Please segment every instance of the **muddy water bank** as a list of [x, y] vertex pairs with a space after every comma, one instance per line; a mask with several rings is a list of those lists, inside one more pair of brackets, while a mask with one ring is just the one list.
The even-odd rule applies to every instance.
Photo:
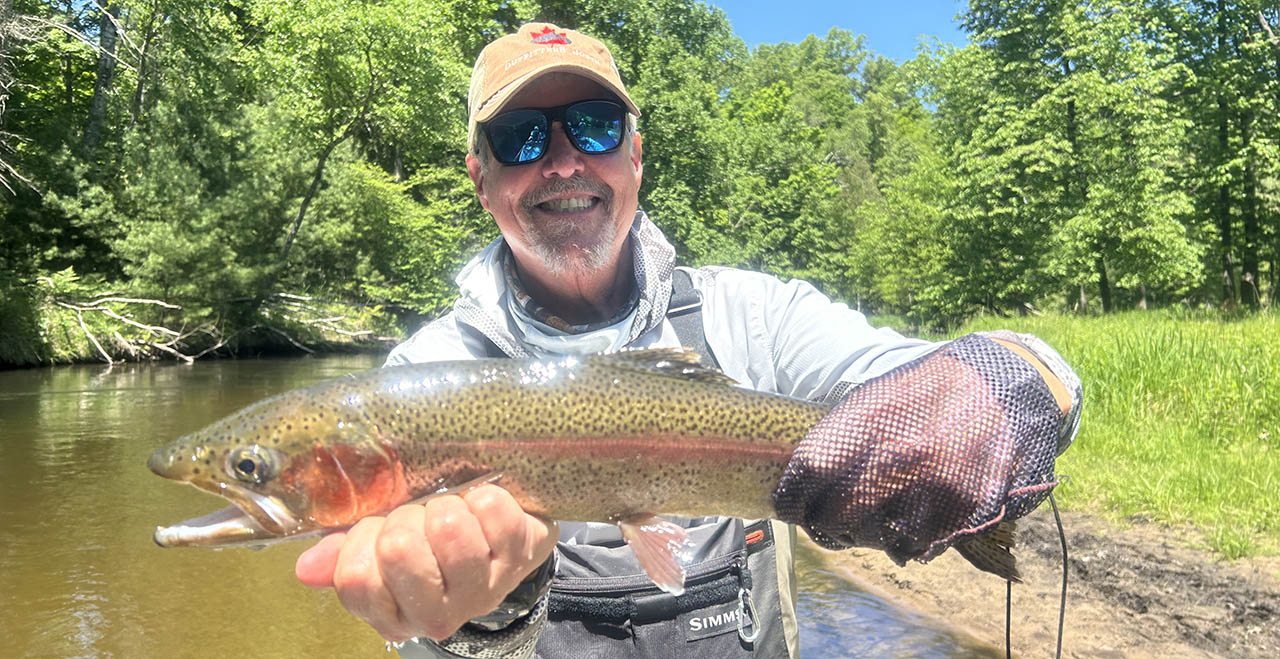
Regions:
[[[1084, 513], [1067, 511], [1062, 515], [1068, 542], [1068, 594], [1063, 645], [1063, 657], [1234, 657], [1269, 659], [1280, 656], [1280, 557], [1262, 557], [1227, 563], [1195, 547], [1194, 531], [1141, 522], [1120, 527]], [[925, 565], [909, 564], [901, 569], [879, 553], [859, 551], [830, 556], [824, 564], [880, 599], [927, 615], [1004, 649], [1005, 584], [997, 578], [977, 572], [952, 551]], [[1018, 560], [1025, 582], [1013, 588], [1012, 645], [1015, 656], [1052, 658], [1056, 639], [1062, 571], [1061, 548], [1050, 510], [1047, 505], [1020, 522]]]

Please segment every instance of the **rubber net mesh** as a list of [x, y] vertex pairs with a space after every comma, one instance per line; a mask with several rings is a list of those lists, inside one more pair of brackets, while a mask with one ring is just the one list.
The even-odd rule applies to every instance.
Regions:
[[834, 549], [857, 546], [881, 549], [900, 565], [909, 559], [929, 560], [963, 537], [982, 532], [1003, 519], [1015, 519], [1033, 510], [1056, 484], [1053, 471], [1063, 414], [1038, 371], [1023, 359], [985, 336], [969, 335], [852, 389], [798, 446], [773, 496], [780, 519], [802, 526], [818, 544]]

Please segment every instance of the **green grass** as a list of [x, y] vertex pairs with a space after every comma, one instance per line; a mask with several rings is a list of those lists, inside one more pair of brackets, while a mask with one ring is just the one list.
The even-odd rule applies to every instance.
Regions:
[[1191, 525], [1200, 531], [1206, 545], [1227, 558], [1280, 552], [1280, 320], [1272, 313], [1233, 319], [1219, 315], [1170, 312], [1130, 312], [1101, 317], [1051, 316], [1016, 318], [982, 318], [969, 322], [958, 334], [1001, 327], [1035, 334], [1054, 346], [1079, 373], [1086, 392], [1081, 429], [1075, 444], [1058, 461], [1058, 471], [1069, 478], [1057, 491], [1063, 505], [1120, 518], [1137, 515], [1176, 525]]

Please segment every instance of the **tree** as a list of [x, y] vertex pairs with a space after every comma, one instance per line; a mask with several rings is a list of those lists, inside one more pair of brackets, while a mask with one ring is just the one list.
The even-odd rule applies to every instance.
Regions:
[[[984, 305], [1000, 307], [1020, 306], [1049, 291], [1048, 285], [1096, 286], [1105, 311], [1112, 309], [1114, 286], [1175, 295], [1191, 287], [1198, 248], [1180, 222], [1188, 208], [1185, 196], [1171, 178], [1186, 122], [1165, 99], [1184, 74], [1160, 44], [1166, 37], [1140, 6], [1104, 0], [1080, 3], [973, 2], [965, 22], [976, 34], [977, 46], [993, 58], [987, 79], [993, 94], [980, 100], [981, 108], [959, 166], [972, 167], [966, 160], [991, 163], [971, 169], [963, 190], [977, 221], [998, 231], [975, 226], [987, 245], [1017, 245], [996, 265], [1002, 285], [982, 291]], [[965, 90], [959, 96], [972, 104], [975, 93]]]

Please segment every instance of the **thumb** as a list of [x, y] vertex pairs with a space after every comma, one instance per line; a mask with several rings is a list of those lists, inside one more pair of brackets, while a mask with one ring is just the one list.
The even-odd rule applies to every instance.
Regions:
[[558, 523], [554, 520], [546, 519], [539, 516], [526, 513], [526, 558], [530, 561], [531, 568], [530, 575], [537, 571], [552, 553], [559, 539], [559, 530]]
[[333, 586], [333, 576], [340, 551], [346, 539], [346, 532], [338, 532], [326, 536], [315, 545], [303, 552], [298, 558], [295, 565], [295, 574], [299, 581], [305, 585], [314, 588], [324, 588]]

